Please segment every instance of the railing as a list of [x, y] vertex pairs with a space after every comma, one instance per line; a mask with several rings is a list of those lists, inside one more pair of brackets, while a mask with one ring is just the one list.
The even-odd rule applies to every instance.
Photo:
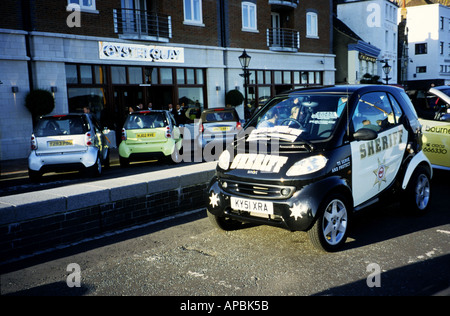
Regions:
[[288, 6], [293, 8], [297, 8], [298, 4], [299, 4], [299, 0], [269, 0], [269, 4], [272, 5]]
[[161, 42], [168, 42], [171, 37], [172, 39], [172, 25], [170, 16], [147, 12], [148, 11], [129, 9], [113, 9], [114, 31], [119, 34], [124, 38], [132, 39], [151, 40]]
[[268, 28], [267, 31], [267, 44], [270, 49], [276, 51], [282, 51], [297, 52], [300, 47], [300, 36], [298, 31], [290, 29], [280, 28]]

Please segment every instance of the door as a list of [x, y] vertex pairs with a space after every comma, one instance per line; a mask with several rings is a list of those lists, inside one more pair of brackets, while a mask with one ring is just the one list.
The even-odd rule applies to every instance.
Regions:
[[[116, 135], [121, 135], [122, 128], [125, 121], [132, 108], [134, 110], [136, 110], [136, 105], [143, 102], [142, 97], [142, 87], [129, 87], [117, 86], [113, 87], [114, 105], [114, 118], [116, 129]], [[120, 137], [116, 137], [117, 146], [120, 142]]]
[[271, 25], [272, 29], [273, 45], [275, 46], [279, 46], [281, 45], [281, 41], [280, 39], [281, 35], [280, 33], [281, 31], [280, 14], [275, 12], [272, 12], [271, 15]]
[[121, 0], [123, 21], [123, 28], [127, 30], [127, 33], [147, 34], [148, 29], [147, 12], [147, 0]]
[[407, 144], [408, 134], [404, 126], [398, 123], [401, 113], [400, 108], [393, 97], [383, 92], [372, 92], [361, 96], [354, 113], [352, 117], [351, 128], [354, 132], [362, 128], [371, 129], [377, 133], [377, 138], [372, 140], [362, 141], [355, 140], [351, 142], [352, 162], [352, 188], [355, 207], [362, 204], [375, 197], [392, 184], [396, 177], [401, 164], [403, 155]]

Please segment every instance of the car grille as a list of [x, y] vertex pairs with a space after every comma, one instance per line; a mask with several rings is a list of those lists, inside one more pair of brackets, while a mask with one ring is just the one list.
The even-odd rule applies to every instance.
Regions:
[[295, 186], [282, 186], [262, 184], [244, 182], [236, 181], [225, 180], [221, 180], [221, 184], [224, 191], [232, 194], [239, 195], [247, 197], [255, 198], [278, 199], [285, 199], [290, 198], [294, 194], [295, 190]]

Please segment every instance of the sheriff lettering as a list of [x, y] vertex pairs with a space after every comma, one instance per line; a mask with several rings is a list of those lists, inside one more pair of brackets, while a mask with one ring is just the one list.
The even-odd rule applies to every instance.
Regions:
[[403, 130], [401, 129], [394, 132], [377, 138], [377, 139], [365, 142], [360, 145], [360, 158], [363, 159], [374, 155], [388, 149], [401, 143], [403, 134]]
[[288, 158], [282, 156], [259, 154], [237, 154], [230, 168], [232, 169], [236, 169], [259, 170], [265, 172], [278, 173], [283, 165], [287, 162]]

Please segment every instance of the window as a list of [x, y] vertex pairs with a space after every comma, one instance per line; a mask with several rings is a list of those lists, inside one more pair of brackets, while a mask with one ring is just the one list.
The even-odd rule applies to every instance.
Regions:
[[242, 5], [242, 26], [243, 30], [257, 31], [257, 20], [256, 11], [257, 13], [256, 5], [253, 3], [247, 2], [243, 2]]
[[444, 42], [440, 42], [440, 54], [443, 55], [444, 53]]
[[[371, 92], [362, 96], [358, 103], [352, 119], [353, 127], [354, 131], [364, 128], [371, 129], [377, 132], [383, 131], [395, 125], [401, 115], [401, 110], [397, 108], [393, 111], [390, 103], [396, 99], [390, 98], [389, 100], [388, 97], [384, 92]], [[394, 107], [398, 107], [397, 103]]]
[[416, 73], [426, 73], [427, 71], [427, 67], [425, 66], [418, 66], [420, 67], [416, 67]]
[[202, 0], [184, 0], [184, 22], [188, 24], [203, 25], [202, 14]]
[[68, 0], [68, 5], [74, 4], [79, 5], [81, 10], [84, 11], [96, 11], [96, 0]]
[[308, 12], [306, 16], [307, 28], [307, 37], [313, 37], [317, 38], [318, 36], [318, 17], [317, 13], [313, 12]]
[[78, 79], [77, 66], [75, 65], [70, 64], [66, 64], [65, 67], [66, 76], [66, 80], [67, 84], [76, 84], [78, 83]]
[[421, 43], [419, 44], [415, 44], [415, 53], [416, 55], [423, 54], [427, 54], [427, 43]]
[[80, 65], [80, 78], [81, 84], [92, 84], [93, 79], [92, 76], [92, 67], [89, 65]]
[[443, 30], [444, 30], [444, 18], [442, 15], [440, 18], [440, 29]]

